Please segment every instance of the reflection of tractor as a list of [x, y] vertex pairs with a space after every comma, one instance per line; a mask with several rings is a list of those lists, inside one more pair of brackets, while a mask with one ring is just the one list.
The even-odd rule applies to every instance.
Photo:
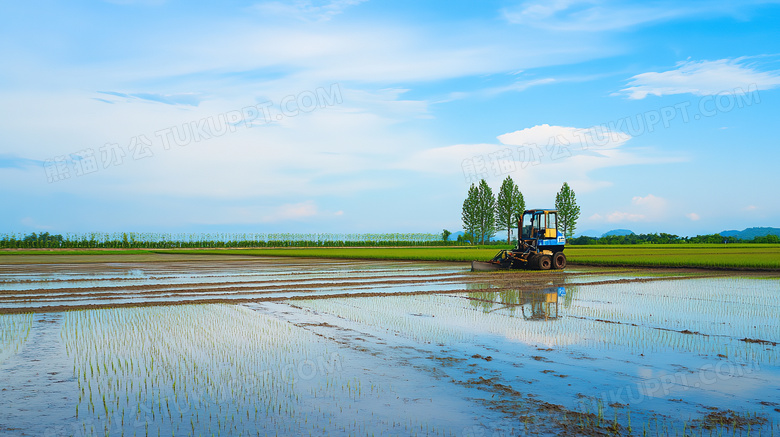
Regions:
[[[523, 296], [525, 300], [522, 307], [522, 313], [525, 320], [553, 320], [558, 318], [559, 314], [558, 297], [563, 287], [551, 287], [544, 290], [528, 293]], [[526, 313], [526, 307], [528, 307], [528, 313]]]
[[557, 269], [563, 269], [566, 265], [566, 257], [563, 252], [565, 244], [565, 235], [558, 230], [557, 210], [549, 210], [539, 209], [525, 211], [521, 219], [518, 223], [518, 231], [519, 235], [517, 246], [511, 250], [502, 250], [489, 262], [472, 261], [472, 271], [496, 270], [501, 269], [536, 269], [540, 270]]
[[[524, 320], [535, 321], [557, 320], [559, 316], [559, 301], [566, 293], [565, 287], [557, 285], [535, 290], [521, 290], [517, 289], [511, 290], [493, 291], [489, 288], [481, 288], [477, 291], [470, 292], [468, 296], [472, 305], [480, 307], [487, 313], [507, 309], [513, 313], [519, 309]], [[484, 284], [469, 284], [469, 289], [475, 286]]]

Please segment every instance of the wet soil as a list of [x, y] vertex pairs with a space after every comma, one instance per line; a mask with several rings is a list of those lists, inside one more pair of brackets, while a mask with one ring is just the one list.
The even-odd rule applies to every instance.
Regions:
[[[729, 273], [689, 269], [654, 269], [650, 273], [645, 269], [590, 268], [561, 271], [523, 271], [470, 273], [466, 263], [367, 262], [331, 260], [299, 260], [266, 258], [245, 260], [218, 256], [219, 261], [183, 261], [159, 263], [109, 263], [32, 265], [0, 265], [0, 313], [43, 312], [120, 307], [209, 303], [239, 303], [295, 299], [397, 295], [435, 294], [440, 292], [467, 293], [479, 287], [489, 288], [494, 291], [533, 290], [546, 286], [568, 287], [675, 280], [692, 277], [709, 278], [725, 276]], [[765, 277], [772, 277], [772, 273], [753, 273]]]

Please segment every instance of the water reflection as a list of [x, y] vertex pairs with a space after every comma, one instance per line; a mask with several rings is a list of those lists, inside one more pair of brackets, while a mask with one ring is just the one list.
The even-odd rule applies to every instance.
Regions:
[[492, 291], [484, 284], [473, 284], [471, 288], [485, 291], [475, 291], [468, 294], [470, 302], [473, 306], [482, 308], [487, 313], [503, 310], [507, 310], [511, 313], [521, 316], [526, 320], [537, 321], [555, 320], [559, 318], [559, 301], [566, 299], [567, 291], [565, 287], [553, 286], [537, 290], [514, 290]]

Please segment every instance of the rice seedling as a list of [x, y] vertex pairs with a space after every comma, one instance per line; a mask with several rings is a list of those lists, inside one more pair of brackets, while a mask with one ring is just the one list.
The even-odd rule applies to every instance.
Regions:
[[27, 313], [25, 314], [10, 314], [0, 315], [0, 364], [12, 356], [18, 353], [28, 339], [33, 322], [33, 313]]
[[[654, 396], [644, 381], [662, 381], [673, 372], [684, 374], [668, 387], [672, 394], [691, 399], [691, 405], [704, 405], [709, 393], [750, 403], [743, 392], [762, 393], [761, 381], [774, 379], [780, 353], [773, 343], [780, 343], [777, 312], [780, 302], [778, 279], [738, 277], [711, 278], [589, 285], [587, 274], [566, 278], [548, 290], [493, 290], [486, 274], [485, 286], [475, 285], [469, 292], [429, 295], [315, 299], [263, 304], [120, 308], [66, 312], [57, 334], [62, 341], [75, 386], [72, 414], [87, 434], [107, 432], [111, 435], [298, 435], [344, 434], [463, 435], [450, 416], [428, 418], [419, 394], [442, 388], [432, 399], [462, 399], [446, 391], [459, 382], [497, 377], [502, 391], [483, 393], [477, 388], [462, 389], [470, 399], [510, 397], [517, 403], [515, 391], [541, 395], [562, 406], [561, 420], [576, 427], [659, 435], [689, 434], [703, 429], [688, 404], [669, 404], [668, 396]], [[168, 281], [243, 279], [279, 281], [282, 275], [297, 283], [325, 278], [335, 283], [366, 267], [367, 263], [331, 263], [292, 274], [282, 271], [242, 271], [234, 275], [213, 269], [188, 275], [160, 274]], [[33, 315], [0, 316], [2, 350], [21, 350], [33, 324]], [[766, 433], [777, 425], [757, 424], [754, 411], [715, 427], [725, 434]], [[629, 386], [640, 401], [624, 411], [609, 399], [609, 391]], [[648, 411], [678, 409], [692, 416], [653, 424]], [[398, 273], [394, 262], [370, 270], [361, 286], [371, 287], [372, 274], [384, 278]], [[716, 373], [700, 366], [721, 363], [717, 382], [702, 389], [694, 385]], [[335, 366], [328, 359], [344, 352], [357, 361], [354, 367]], [[578, 411], [574, 395], [581, 391], [592, 395], [587, 411]], [[534, 433], [535, 412], [525, 412], [522, 427]], [[409, 264], [418, 273], [430, 274], [431, 265]], [[696, 380], [687, 370], [674, 370], [677, 363], [699, 373]], [[604, 395], [592, 394], [594, 380], [603, 387]], [[401, 362], [404, 373], [388, 373]], [[79, 279], [70, 271], [68, 281]], [[383, 372], [373, 369], [385, 363]], [[152, 274], [133, 272], [134, 277]]]
[[[317, 365], [335, 352], [331, 346], [312, 333], [267, 316], [239, 307], [224, 305], [204, 305], [187, 307], [92, 310], [67, 313], [62, 335], [77, 369], [74, 375], [80, 386], [96, 387], [76, 405], [80, 421], [110, 421], [111, 432], [129, 434], [140, 431], [136, 426], [144, 424], [144, 435], [191, 434], [237, 435], [278, 432], [283, 435], [317, 434], [321, 430], [343, 429], [348, 433], [361, 433], [365, 430], [355, 406], [374, 394], [389, 398], [379, 383], [367, 391], [359, 377]], [[311, 392], [328, 401], [314, 405], [309, 401]], [[124, 421], [124, 411], [134, 411], [134, 420]], [[383, 419], [377, 418], [374, 426], [391, 428]], [[82, 367], [99, 369], [93, 373], [83, 373]], [[444, 431], [437, 428], [431, 435], [444, 435]], [[257, 421], [264, 409], [264, 420]]]
[[[493, 354], [507, 354], [509, 363], [525, 363], [521, 372], [508, 365], [500, 369], [505, 380], [527, 379], [529, 356], [539, 348], [564, 351], [574, 356], [615, 355], [620, 359], [636, 361], [638, 357], [664, 357], [664, 361], [702, 367], [698, 372], [658, 373], [659, 381], [674, 381], [667, 396], [702, 396], [701, 403], [714, 391], [722, 391], [729, 396], [740, 396], [746, 384], [755, 384], [753, 373], [776, 367], [780, 353], [771, 343], [780, 343], [780, 328], [776, 312], [780, 304], [778, 280], [758, 280], [747, 278], [720, 278], [626, 284], [571, 287], [566, 290], [570, 301], [559, 317], [541, 323], [523, 316], [522, 306], [534, 304], [526, 301], [522, 292], [494, 292], [480, 288], [464, 299], [462, 295], [402, 296], [295, 301], [296, 305], [321, 316], [330, 315], [357, 324], [359, 330], [381, 337], [393, 337], [420, 345], [437, 344], [448, 350], [466, 350], [474, 345], [488, 345]], [[596, 397], [588, 415], [579, 417], [581, 427], [609, 428], [615, 430], [652, 429], [651, 435], [671, 435], [692, 432], [683, 421], [673, 421], [661, 427], [648, 428], [646, 409], [664, 407], [664, 396], [658, 397], [653, 386], [639, 380], [630, 395], [640, 401], [642, 408], [619, 415], [617, 410], [609, 412], [603, 399]], [[552, 382], [547, 386], [535, 381], [536, 392], [547, 394], [562, 391], [559, 384]], [[602, 370], [596, 367], [576, 379], [603, 381]], [[760, 338], [771, 344], [745, 342], [743, 338]], [[625, 389], [619, 386], [612, 392], [627, 397]], [[741, 435], [748, 431], [746, 427], [735, 431]], [[576, 372], [566, 365], [566, 373]], [[774, 379], [773, 372], [763, 377]], [[578, 368], [588, 361], [575, 363]]]

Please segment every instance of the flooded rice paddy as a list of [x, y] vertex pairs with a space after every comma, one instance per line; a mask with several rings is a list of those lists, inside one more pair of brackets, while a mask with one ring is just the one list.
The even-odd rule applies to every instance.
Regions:
[[217, 261], [202, 262], [0, 266], [0, 435], [118, 435], [134, 436], [401, 435], [481, 436], [540, 435], [780, 435], [780, 274], [667, 270], [570, 268], [563, 272], [469, 273], [467, 263], [434, 263], [289, 260]]

